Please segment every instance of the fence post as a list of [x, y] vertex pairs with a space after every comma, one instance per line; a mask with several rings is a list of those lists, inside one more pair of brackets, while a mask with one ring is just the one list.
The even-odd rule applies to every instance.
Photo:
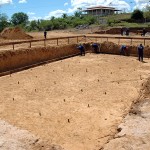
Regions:
[[131, 39], [131, 46], [132, 44], [132, 37]]
[[78, 37], [77, 35], [77, 37], [77, 44], [79, 40]]
[[69, 43], [69, 36], [68, 38], [68, 45]]
[[14, 43], [13, 45], [13, 51], [14, 49]]
[[87, 41], [86, 38], [86, 36], [84, 36], [85, 38], [85, 43]]
[[44, 39], [44, 45], [46, 48], [46, 39]]
[[118, 46], [120, 43], [120, 38], [118, 38]]
[[57, 39], [57, 46], [58, 44], [58, 37]]
[[31, 47], [31, 40], [30, 42], [30, 49]]

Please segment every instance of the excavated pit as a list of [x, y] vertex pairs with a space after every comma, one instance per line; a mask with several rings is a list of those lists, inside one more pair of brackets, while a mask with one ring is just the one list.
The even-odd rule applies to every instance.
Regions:
[[[0, 80], [1, 87], [0, 88], [1, 93], [0, 98], [0, 118], [21, 129], [27, 130], [32, 134], [38, 137], [42, 140], [48, 142], [48, 145], [61, 145], [54, 148], [69, 150], [78, 150], [107, 149], [107, 146], [113, 147], [111, 145], [107, 145], [106, 143], [110, 144], [117, 132], [121, 133], [122, 127], [117, 126], [122, 123], [127, 114], [131, 112], [132, 104], [138, 100], [140, 92], [150, 73], [149, 59], [145, 57], [145, 63], [138, 62], [135, 57], [126, 57], [117, 55], [97, 54], [88, 54], [84, 57], [78, 56], [43, 65], [16, 73], [1, 77]], [[59, 60], [60, 57], [69, 57], [69, 55], [78, 55], [79, 51], [76, 49], [76, 45], [67, 45], [65, 46], [57, 47], [37, 48], [25, 50], [10, 51], [2, 52], [0, 57], [1, 63], [1, 72], [26, 66], [54, 59]], [[101, 53], [119, 54], [119, 50], [120, 46], [106, 42], [101, 44]], [[136, 55], [136, 50], [130, 48], [129, 55]], [[86, 50], [90, 51], [91, 49], [89, 44], [85, 44]], [[148, 49], [147, 47], [145, 54], [146, 57], [149, 57]], [[114, 150], [117, 144], [114, 144]], [[149, 92], [147, 89], [147, 95]], [[125, 147], [125, 145], [120, 145]]]

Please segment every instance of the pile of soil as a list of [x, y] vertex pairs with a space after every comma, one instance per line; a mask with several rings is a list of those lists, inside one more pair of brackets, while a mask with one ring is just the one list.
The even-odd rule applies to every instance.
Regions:
[[0, 36], [3, 38], [8, 39], [32, 39], [33, 37], [27, 34], [21, 29], [18, 27], [14, 27], [16, 28], [6, 28], [2, 31]]
[[[98, 30], [94, 33], [99, 34], [120, 34], [121, 32], [121, 27], [116, 27], [118, 28], [112, 28], [105, 30]], [[143, 28], [133, 27], [134, 28], [129, 28], [129, 32], [131, 32], [135, 34], [141, 34], [143, 30]], [[148, 28], [145, 28], [148, 33], [150, 30], [149, 26]], [[125, 30], [123, 31], [126, 31], [126, 27], [122, 28]]]
[[121, 28], [112, 28], [110, 29], [97, 31], [94, 33], [99, 34], [120, 34], [120, 32]]

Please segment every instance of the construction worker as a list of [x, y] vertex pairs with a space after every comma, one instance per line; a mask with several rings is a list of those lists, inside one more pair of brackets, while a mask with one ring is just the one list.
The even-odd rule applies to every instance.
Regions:
[[85, 50], [84, 46], [80, 43], [77, 48], [80, 50], [80, 54], [81, 56], [84, 55], [85, 57]]
[[47, 31], [45, 29], [44, 33], [44, 37], [46, 40], [47, 36]]
[[96, 43], [94, 43], [93, 42], [92, 47], [95, 53], [100, 53], [100, 44]]
[[122, 45], [120, 49], [120, 54], [123, 55], [127, 55], [127, 51], [128, 47], [126, 45]]
[[144, 46], [141, 44], [140, 44], [137, 49], [138, 51], [138, 60], [143, 62], [143, 56]]
[[144, 27], [141, 35], [141, 36], [145, 36], [146, 32], [147, 32], [145, 28]]

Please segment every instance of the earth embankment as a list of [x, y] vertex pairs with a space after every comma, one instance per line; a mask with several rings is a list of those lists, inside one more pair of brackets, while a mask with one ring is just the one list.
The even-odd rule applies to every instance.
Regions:
[[[9, 50], [5, 51], [5, 50], [0, 52], [0, 72], [10, 71], [11, 70], [19, 68], [24, 67], [31, 65], [31, 66], [34, 65], [39, 64], [45, 61], [53, 61], [51, 60], [56, 59], [58, 60], [63, 58], [72, 56], [80, 54], [76, 44], [72, 44], [70, 45], [56, 46], [38, 47], [34, 47], [29, 49], [25, 49]], [[120, 49], [121, 45], [116, 44], [112, 42], [105, 42], [101, 43], [101, 53], [112, 54], [119, 55], [120, 53]], [[128, 46], [128, 48], [126, 51], [126, 55], [129, 56], [137, 56], [137, 47], [135, 46]], [[146, 46], [144, 50], [144, 57], [150, 57], [150, 47]], [[86, 43], [84, 44], [86, 51], [91, 52], [92, 52], [92, 48], [89, 43]]]

